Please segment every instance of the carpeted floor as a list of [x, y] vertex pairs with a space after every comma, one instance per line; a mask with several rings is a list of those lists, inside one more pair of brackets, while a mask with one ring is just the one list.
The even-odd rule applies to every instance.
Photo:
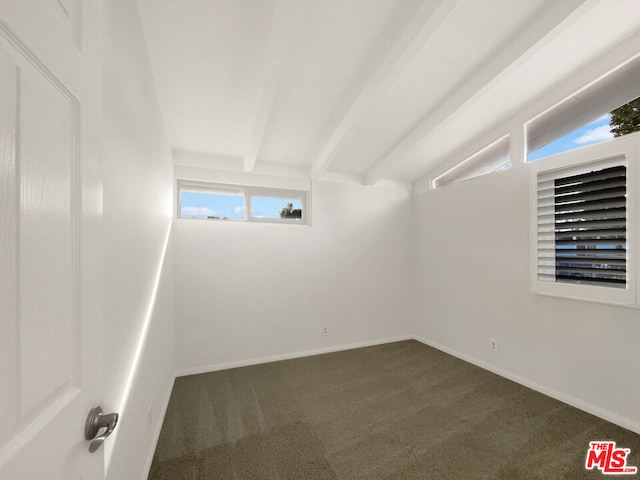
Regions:
[[[513, 480], [594, 479], [608, 478], [598, 470], [587, 471], [584, 466], [589, 441], [614, 439], [618, 447], [631, 448], [627, 465], [640, 467], [640, 436], [417, 342], [409, 341], [179, 378], [175, 384], [150, 473], [149, 480], [251, 479], [268, 480], [300, 479], [304, 480], [495, 479]], [[640, 475], [620, 475], [616, 478], [639, 479]]]

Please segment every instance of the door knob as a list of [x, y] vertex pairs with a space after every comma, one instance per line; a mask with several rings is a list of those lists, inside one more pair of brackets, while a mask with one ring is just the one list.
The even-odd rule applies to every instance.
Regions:
[[[119, 416], [118, 413], [103, 414], [102, 407], [98, 406], [94, 406], [89, 413], [85, 425], [85, 436], [86, 440], [91, 440], [89, 447], [89, 452], [93, 453], [101, 446], [104, 441], [114, 430], [117, 424]], [[106, 430], [99, 436], [97, 436], [99, 432], [103, 428]]]

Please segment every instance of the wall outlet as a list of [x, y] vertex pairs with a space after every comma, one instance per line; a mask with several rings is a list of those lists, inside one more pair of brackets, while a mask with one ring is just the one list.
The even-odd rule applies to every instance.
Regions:
[[324, 326], [322, 330], [322, 334], [323, 336], [327, 336], [328, 334], [328, 327], [326, 326]]
[[491, 338], [490, 341], [490, 350], [496, 353], [498, 352], [498, 343], [497, 339]]

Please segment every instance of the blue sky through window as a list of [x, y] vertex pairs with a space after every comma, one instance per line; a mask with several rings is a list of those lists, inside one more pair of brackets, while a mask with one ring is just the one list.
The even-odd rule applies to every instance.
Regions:
[[527, 161], [530, 162], [555, 154], [572, 150], [581, 147], [601, 142], [613, 138], [613, 134], [609, 131], [610, 114], [607, 114], [588, 124], [566, 135], [527, 155]]
[[302, 204], [301, 200], [297, 199], [269, 198], [271, 197], [252, 197], [251, 201], [252, 205], [252, 216], [260, 218], [280, 218], [280, 211], [289, 203], [293, 203], [293, 209], [302, 209]]
[[244, 212], [245, 208], [244, 201], [244, 196], [238, 195], [230, 195], [195, 192], [180, 192], [181, 217], [188, 218], [224, 218], [236, 220], [243, 220], [245, 217]]

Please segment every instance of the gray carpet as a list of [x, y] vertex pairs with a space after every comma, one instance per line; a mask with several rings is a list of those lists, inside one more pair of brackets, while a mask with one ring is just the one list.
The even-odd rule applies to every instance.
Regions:
[[[585, 471], [584, 463], [589, 441], [610, 439], [632, 450], [627, 465], [640, 466], [640, 436], [412, 340], [372, 347], [179, 378], [175, 384], [150, 473], [149, 480], [249, 479], [272, 480], [297, 479], [312, 480], [439, 479], [510, 479], [607, 479], [599, 470]], [[640, 475], [620, 475], [615, 478], [638, 479]]]

